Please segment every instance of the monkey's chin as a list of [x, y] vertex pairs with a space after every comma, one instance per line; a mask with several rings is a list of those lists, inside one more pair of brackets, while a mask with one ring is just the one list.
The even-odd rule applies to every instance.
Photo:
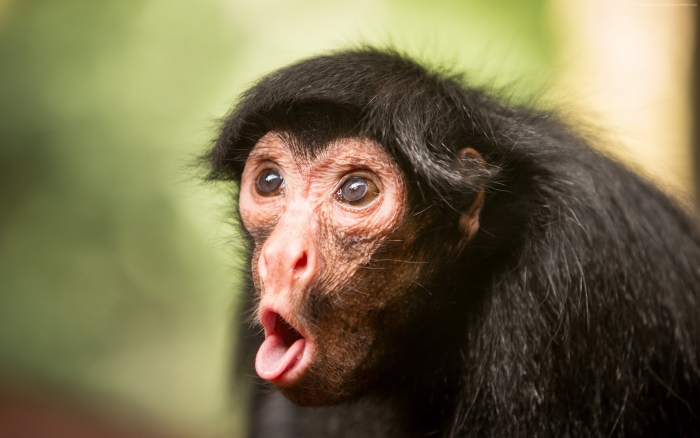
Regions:
[[266, 339], [261, 345], [256, 356], [255, 367], [257, 374], [262, 378], [269, 381], [279, 387], [284, 387], [295, 383], [309, 366], [312, 354], [312, 344], [283, 318], [277, 312], [268, 311], [263, 314], [262, 321], [265, 328]]

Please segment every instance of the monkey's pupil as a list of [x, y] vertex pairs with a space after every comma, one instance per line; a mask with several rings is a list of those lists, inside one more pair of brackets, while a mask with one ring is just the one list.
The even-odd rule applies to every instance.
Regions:
[[281, 185], [283, 180], [279, 172], [273, 169], [267, 169], [262, 172], [258, 178], [257, 183], [257, 187], [259, 191], [264, 194], [268, 194], [273, 192], [278, 189]]
[[364, 197], [368, 190], [368, 184], [363, 178], [359, 177], [353, 177], [346, 181], [341, 190], [342, 195], [345, 200], [349, 202], [353, 202], [358, 201]]

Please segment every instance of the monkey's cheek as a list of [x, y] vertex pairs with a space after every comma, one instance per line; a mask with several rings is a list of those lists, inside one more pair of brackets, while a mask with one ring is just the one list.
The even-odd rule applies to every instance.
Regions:
[[297, 381], [311, 364], [313, 353], [313, 343], [303, 337], [295, 341], [292, 345], [288, 346], [285, 342], [282, 336], [277, 333], [272, 333], [267, 336], [265, 340], [261, 345], [256, 356], [255, 367], [257, 374], [262, 378], [269, 381], [276, 386], [283, 387], [290, 385]]

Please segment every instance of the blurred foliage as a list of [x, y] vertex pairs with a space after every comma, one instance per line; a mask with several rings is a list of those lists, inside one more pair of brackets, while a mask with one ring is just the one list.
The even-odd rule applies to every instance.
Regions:
[[550, 49], [542, 18], [543, 1], [510, 0], [496, 4], [475, 1], [363, 0], [330, 2], [266, 0], [124, 0], [0, 1], [0, 368], [8, 381], [41, 381], [86, 393], [99, 393], [125, 400], [155, 414], [218, 434], [229, 430], [229, 383], [230, 324], [237, 287], [236, 238], [226, 221], [229, 206], [228, 191], [202, 185], [188, 166], [215, 136], [216, 120], [224, 114], [235, 96], [265, 72], [312, 53], [366, 42], [392, 45], [424, 59], [480, 72], [474, 80], [496, 77], [498, 86], [516, 78], [539, 77], [547, 70]]
[[208, 420], [224, 408], [232, 277], [226, 277], [230, 251], [213, 248], [224, 235], [212, 233], [211, 226], [217, 220], [210, 194], [193, 188], [185, 166], [212, 133], [201, 128], [212, 120], [206, 105], [219, 97], [220, 85], [235, 58], [235, 47], [215, 25], [219, 11], [216, 3], [151, 2], [135, 1], [36, 1], [11, 3], [3, 13], [0, 34], [0, 313], [0, 360], [8, 375], [36, 376], [78, 390], [100, 390], [167, 413]]

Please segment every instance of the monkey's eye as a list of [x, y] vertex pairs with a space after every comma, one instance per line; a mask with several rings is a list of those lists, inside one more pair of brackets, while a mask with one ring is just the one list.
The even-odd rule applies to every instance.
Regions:
[[259, 195], [264, 196], [274, 196], [280, 189], [284, 187], [284, 180], [277, 170], [268, 168], [262, 171], [258, 177], [256, 183], [256, 188]]
[[371, 180], [356, 176], [355, 176], [348, 179], [340, 188], [337, 193], [337, 197], [340, 201], [348, 203], [354, 206], [363, 206], [368, 204], [374, 200], [378, 195], [379, 191], [375, 184]]

